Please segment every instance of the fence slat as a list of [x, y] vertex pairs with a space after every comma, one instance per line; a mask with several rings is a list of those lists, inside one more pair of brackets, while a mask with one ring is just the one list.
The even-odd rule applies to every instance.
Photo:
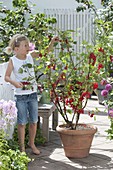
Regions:
[[93, 22], [95, 15], [94, 17], [94, 13], [88, 11], [82, 12], [77, 13], [74, 9], [44, 9], [44, 14], [45, 12], [46, 17], [55, 17], [57, 19], [57, 23], [55, 25], [56, 28], [63, 30], [71, 29], [75, 31], [72, 36], [77, 41], [77, 45], [74, 47], [76, 52], [78, 53], [83, 51], [82, 47], [81, 46], [82, 41], [85, 40], [90, 43], [93, 43], [94, 41], [94, 27]]

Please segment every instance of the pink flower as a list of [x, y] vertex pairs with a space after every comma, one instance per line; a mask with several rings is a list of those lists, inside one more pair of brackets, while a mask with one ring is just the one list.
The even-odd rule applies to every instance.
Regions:
[[113, 108], [111, 109], [109, 109], [108, 112], [108, 117], [109, 115], [112, 119], [113, 117]]
[[15, 123], [17, 118], [17, 111], [16, 104], [15, 102], [10, 100], [8, 101], [6, 101], [2, 99], [1, 101], [0, 99], [0, 131], [1, 129], [5, 130], [11, 126], [16, 124]]
[[105, 87], [105, 90], [110, 91], [112, 89], [112, 85], [111, 84], [107, 84]]
[[108, 95], [108, 91], [106, 90], [102, 90], [101, 93], [101, 95], [106, 97]]
[[29, 43], [29, 51], [33, 51], [35, 48], [35, 44], [31, 43]]
[[101, 80], [100, 84], [103, 85], [107, 84], [107, 80], [103, 79], [104, 80]]

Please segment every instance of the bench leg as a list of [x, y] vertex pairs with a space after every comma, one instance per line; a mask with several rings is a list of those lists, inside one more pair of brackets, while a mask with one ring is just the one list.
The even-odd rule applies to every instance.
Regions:
[[52, 117], [52, 129], [55, 130], [56, 130], [56, 128], [58, 124], [58, 113], [57, 109], [53, 112]]
[[49, 140], [49, 118], [45, 117], [43, 117], [42, 120], [43, 121], [42, 126], [42, 131], [43, 135], [46, 139], [46, 142], [50, 141]]
[[37, 128], [40, 129], [40, 116], [38, 116]]

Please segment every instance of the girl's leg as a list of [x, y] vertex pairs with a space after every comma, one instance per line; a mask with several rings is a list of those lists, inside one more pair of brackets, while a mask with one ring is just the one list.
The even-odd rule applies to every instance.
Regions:
[[15, 97], [16, 105], [18, 110], [17, 115], [18, 132], [18, 137], [20, 149], [20, 151], [23, 151], [21, 152], [25, 151], [25, 146], [24, 142], [25, 138], [25, 129], [27, 121], [27, 112], [28, 114], [27, 109], [27, 95], [22, 95], [24, 96], [20, 95], [16, 95]]
[[37, 148], [34, 143], [35, 138], [37, 129], [37, 123], [33, 123], [29, 124], [29, 145], [31, 148], [34, 154], [38, 154], [36, 155], [40, 154], [40, 152]]
[[24, 142], [25, 138], [25, 125], [18, 124], [18, 134], [19, 144], [20, 150], [21, 152], [25, 152], [25, 146]]
[[38, 154], [36, 155], [40, 154], [40, 152], [37, 148], [34, 143], [37, 129], [38, 115], [38, 106], [37, 93], [34, 93], [30, 95], [28, 104], [29, 118], [29, 145], [31, 148], [34, 154]]

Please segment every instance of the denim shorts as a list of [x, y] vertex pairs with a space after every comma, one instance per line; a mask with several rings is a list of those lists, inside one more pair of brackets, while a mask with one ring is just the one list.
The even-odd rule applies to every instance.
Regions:
[[16, 106], [18, 110], [17, 115], [17, 123], [20, 124], [24, 125], [28, 123], [28, 122], [31, 123], [37, 123], [38, 119], [38, 106], [37, 93], [31, 93], [33, 94], [19, 95], [15, 95]]

